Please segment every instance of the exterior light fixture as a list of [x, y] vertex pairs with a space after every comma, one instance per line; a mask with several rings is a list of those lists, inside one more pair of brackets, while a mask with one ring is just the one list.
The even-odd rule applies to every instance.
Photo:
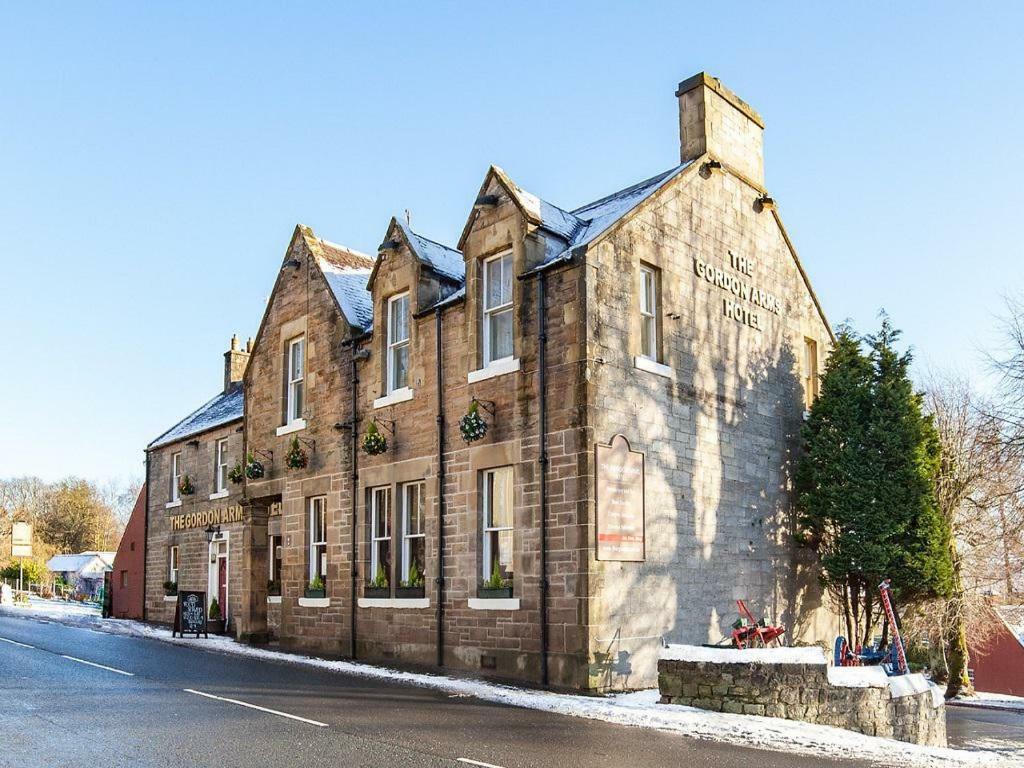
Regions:
[[214, 526], [212, 524], [205, 529], [206, 536], [208, 543], [212, 543], [220, 534], [220, 525]]
[[291, 258], [285, 262], [283, 266], [297, 268], [301, 267], [301, 261], [295, 258]]

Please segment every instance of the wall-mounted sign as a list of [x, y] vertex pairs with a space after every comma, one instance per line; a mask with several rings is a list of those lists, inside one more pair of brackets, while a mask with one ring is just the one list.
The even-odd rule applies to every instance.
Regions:
[[237, 504], [231, 506], [171, 516], [170, 520], [171, 530], [175, 531], [194, 528], [205, 528], [211, 525], [218, 525], [243, 521], [243, 508]]
[[758, 287], [745, 279], [754, 277], [755, 263], [753, 259], [736, 255], [729, 251], [729, 266], [733, 272], [727, 271], [709, 264], [698, 258], [694, 257], [694, 270], [698, 277], [719, 288], [732, 294], [736, 299], [727, 298], [723, 299], [723, 314], [728, 318], [759, 331], [764, 329], [762, 314], [759, 309], [778, 315], [783, 315], [782, 302], [773, 294]]
[[12, 529], [12, 557], [32, 557], [32, 538], [33, 528], [31, 524], [26, 522], [14, 522]]
[[206, 602], [206, 593], [201, 591], [185, 591], [179, 590], [172, 633], [172, 637], [176, 634], [183, 636], [187, 633], [196, 635], [197, 640], [200, 634], [208, 637]]
[[596, 556], [598, 560], [623, 561], [643, 561], [645, 557], [644, 460], [644, 453], [631, 450], [628, 440], [623, 435], [616, 435], [609, 445], [597, 444], [595, 448], [596, 474], [596, 507], [597, 527]]

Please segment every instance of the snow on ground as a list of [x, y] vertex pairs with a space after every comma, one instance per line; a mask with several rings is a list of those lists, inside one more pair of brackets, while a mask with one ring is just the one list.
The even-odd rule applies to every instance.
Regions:
[[924, 747], [898, 741], [867, 736], [853, 731], [781, 719], [713, 712], [683, 706], [658, 704], [659, 692], [654, 689], [601, 697], [531, 690], [477, 680], [403, 671], [349, 661], [321, 659], [238, 644], [226, 637], [194, 638], [172, 638], [169, 629], [127, 620], [101, 619], [76, 611], [60, 612], [61, 602], [53, 606], [0, 607], [0, 616], [36, 615], [112, 633], [148, 638], [210, 651], [234, 654], [278, 663], [301, 664], [331, 672], [421, 686], [447, 693], [451, 697], [470, 696], [486, 701], [629, 726], [650, 728], [690, 737], [765, 749], [826, 757], [867, 760], [906, 768], [944, 768], [948, 766], [1009, 766], [1013, 764], [992, 752]]
[[975, 696], [965, 696], [956, 698], [953, 703], [964, 706], [995, 709], [1010, 710], [1024, 712], [1024, 697], [984, 692], [977, 692]]
[[4, 606], [5, 610], [12, 614], [29, 614], [39, 616], [65, 617], [70, 616], [100, 618], [101, 614], [100, 608], [94, 604], [74, 602], [67, 602], [60, 600], [47, 600], [31, 595], [28, 604], [16, 604], [12, 606]]
[[739, 649], [728, 647], [712, 647], [688, 645], [669, 645], [662, 649], [660, 655], [662, 659], [693, 662], [734, 663], [814, 664], [825, 664], [826, 660], [822, 649], [816, 646], [800, 647], [780, 647]]

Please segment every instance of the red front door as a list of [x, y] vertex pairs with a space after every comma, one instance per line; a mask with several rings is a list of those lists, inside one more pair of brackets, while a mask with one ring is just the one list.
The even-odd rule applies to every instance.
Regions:
[[221, 612], [222, 617], [227, 620], [227, 557], [219, 557], [217, 568], [217, 582], [218, 592], [217, 597]]

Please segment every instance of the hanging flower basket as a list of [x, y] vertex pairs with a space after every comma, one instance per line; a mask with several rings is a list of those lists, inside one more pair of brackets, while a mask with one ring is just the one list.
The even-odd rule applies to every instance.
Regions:
[[234, 484], [240, 484], [244, 478], [244, 471], [241, 462], [237, 462], [228, 472], [228, 480]]
[[370, 455], [379, 455], [384, 453], [387, 449], [387, 442], [385, 438], [379, 431], [375, 422], [370, 422], [363, 440], [363, 450]]
[[285, 457], [286, 466], [292, 469], [302, 469], [308, 466], [308, 456], [301, 446], [297, 437], [293, 437], [288, 451]]
[[194, 485], [189, 475], [185, 474], [180, 478], [178, 486], [179, 493], [182, 495], [191, 495], [195, 493]]
[[468, 412], [460, 419], [459, 426], [462, 437], [467, 443], [471, 443], [481, 439], [486, 435], [487, 429], [487, 424], [480, 415], [477, 401], [473, 400], [470, 405]]
[[265, 475], [265, 470], [263, 465], [251, 452], [246, 456], [245, 476], [251, 480], [255, 480], [263, 478]]

